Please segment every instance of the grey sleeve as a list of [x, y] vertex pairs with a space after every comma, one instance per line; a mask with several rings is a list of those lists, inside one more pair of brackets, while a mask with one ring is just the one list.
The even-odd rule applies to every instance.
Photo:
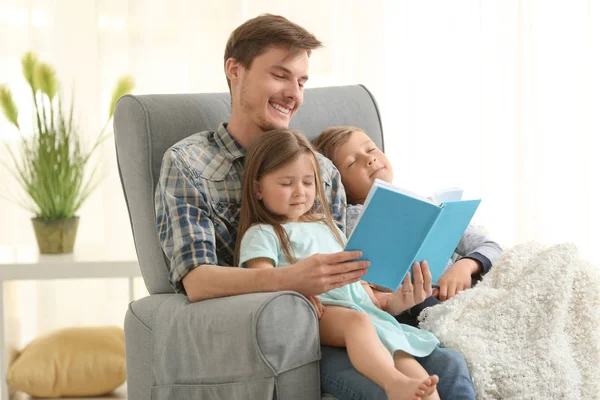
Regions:
[[462, 258], [471, 258], [481, 262], [483, 269], [482, 274], [487, 273], [494, 263], [499, 259], [502, 254], [502, 248], [495, 242], [491, 240], [482, 232], [477, 228], [469, 224], [456, 249], [456, 253]]

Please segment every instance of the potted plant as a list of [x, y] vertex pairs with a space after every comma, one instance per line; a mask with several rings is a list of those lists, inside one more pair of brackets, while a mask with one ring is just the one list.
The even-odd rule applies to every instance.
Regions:
[[79, 218], [76, 213], [99, 183], [94, 168], [88, 173], [90, 159], [99, 146], [110, 134], [106, 132], [118, 98], [132, 91], [134, 84], [132, 77], [126, 76], [119, 79], [112, 94], [108, 118], [101, 132], [88, 148], [83, 145], [78, 127], [74, 121], [74, 101], [66, 110], [60, 94], [59, 83], [54, 68], [50, 65], [39, 61], [34, 53], [28, 52], [22, 58], [22, 71], [30, 89], [33, 99], [33, 130], [30, 135], [23, 132], [19, 124], [19, 112], [9, 88], [5, 85], [0, 85], [0, 103], [4, 115], [10, 123], [16, 127], [20, 134], [18, 150], [14, 151], [6, 144], [13, 165], [3, 162], [4, 166], [15, 177], [26, 196], [9, 199], [35, 214], [32, 220], [40, 253], [71, 253], [73, 249]]

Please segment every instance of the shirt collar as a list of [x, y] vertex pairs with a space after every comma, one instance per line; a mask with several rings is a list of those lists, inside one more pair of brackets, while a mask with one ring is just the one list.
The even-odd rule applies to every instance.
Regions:
[[244, 149], [226, 129], [226, 123], [221, 123], [217, 129], [215, 135], [215, 139], [221, 149], [224, 150], [228, 158], [233, 161], [246, 155], [246, 149]]

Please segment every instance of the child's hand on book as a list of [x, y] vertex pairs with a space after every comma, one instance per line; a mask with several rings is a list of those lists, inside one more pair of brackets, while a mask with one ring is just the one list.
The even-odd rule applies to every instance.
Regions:
[[389, 295], [383, 309], [392, 315], [397, 315], [419, 303], [423, 302], [424, 300], [432, 295], [432, 279], [428, 264], [426, 261], [419, 263], [415, 262], [412, 266], [414, 285], [411, 281], [409, 272], [406, 275], [402, 284], [395, 293]]
[[461, 291], [470, 288], [472, 283], [472, 274], [480, 267], [475, 260], [464, 258], [455, 263], [443, 274], [438, 283], [438, 288], [435, 289], [433, 295], [442, 301], [444, 301], [453, 297]]
[[317, 296], [311, 296], [307, 299], [311, 302], [315, 309], [318, 317], [320, 320], [324, 312], [324, 307]]

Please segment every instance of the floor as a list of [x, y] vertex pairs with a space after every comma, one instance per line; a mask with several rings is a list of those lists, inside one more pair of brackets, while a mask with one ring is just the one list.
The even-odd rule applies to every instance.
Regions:
[[[127, 399], [126, 384], [124, 384], [116, 390], [111, 394], [106, 396], [100, 397], [73, 398], [61, 398], [61, 400], [107, 400], [118, 399], [120, 400]], [[26, 394], [22, 393], [17, 393], [13, 396], [11, 396], [11, 400], [42, 400], [39, 398], [34, 398]]]

